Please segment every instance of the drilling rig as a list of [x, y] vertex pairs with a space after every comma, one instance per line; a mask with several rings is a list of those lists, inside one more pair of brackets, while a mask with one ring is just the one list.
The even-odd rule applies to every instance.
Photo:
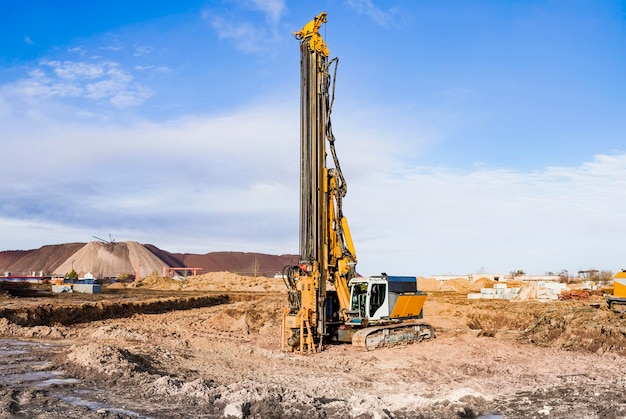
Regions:
[[[392, 276], [384, 273], [379, 276], [361, 277], [356, 272], [357, 257], [346, 218], [343, 213], [342, 202], [348, 190], [336, 152], [330, 117], [333, 105], [338, 58], [329, 59], [329, 50], [319, 31], [327, 16], [323, 11], [293, 35], [300, 41], [301, 65], [300, 99], [301, 121], [300, 144], [300, 259], [297, 265], [285, 267], [284, 277], [288, 290], [288, 306], [283, 309], [281, 348], [303, 354], [321, 351], [325, 343], [348, 342], [368, 350], [400, 343], [420, 341], [434, 337], [434, 328], [420, 320], [426, 294], [417, 289], [417, 278], [413, 276]], [[332, 160], [332, 167], [327, 164], [328, 153]]]

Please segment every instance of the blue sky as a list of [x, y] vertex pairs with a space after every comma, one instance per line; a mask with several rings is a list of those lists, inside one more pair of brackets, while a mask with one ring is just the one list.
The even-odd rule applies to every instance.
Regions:
[[623, 251], [626, 201], [626, 1], [340, 1], [226, 0], [222, 1], [63, 1], [2, 2], [0, 6], [0, 117], [3, 169], [0, 173], [0, 249], [31, 249], [47, 244], [92, 240], [92, 235], [154, 244], [172, 252], [246, 251], [272, 253], [298, 253], [299, 179], [299, 47], [291, 34], [323, 10], [329, 14], [322, 31], [333, 57], [339, 57], [333, 124], [339, 157], [349, 186], [344, 205], [356, 245], [362, 274], [390, 273], [424, 275], [524, 270], [529, 273], [626, 268]]

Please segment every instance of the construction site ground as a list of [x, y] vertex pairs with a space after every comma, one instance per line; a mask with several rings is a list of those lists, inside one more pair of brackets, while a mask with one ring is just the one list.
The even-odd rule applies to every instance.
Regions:
[[437, 337], [424, 342], [367, 352], [347, 344], [328, 344], [320, 354], [302, 356], [280, 351], [281, 312], [287, 298], [280, 279], [239, 277], [233, 274], [215, 274], [179, 281], [151, 277], [135, 284], [111, 284], [99, 295], [71, 294], [52, 295], [44, 289], [2, 293], [0, 303], [0, 418], [27, 417], [49, 418], [56, 417], [104, 418], [113, 417], [192, 418], [244, 417], [265, 418], [499, 418], [626, 418], [626, 318], [607, 310], [603, 299], [540, 302], [536, 301], [468, 300], [468, 285], [430, 291], [423, 318], [437, 329]]

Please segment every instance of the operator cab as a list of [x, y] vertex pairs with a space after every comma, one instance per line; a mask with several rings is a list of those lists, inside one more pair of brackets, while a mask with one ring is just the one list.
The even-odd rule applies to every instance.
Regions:
[[[351, 323], [362, 323], [364, 320], [368, 322], [400, 317], [422, 318], [421, 308], [424, 301], [425, 294], [417, 289], [417, 278], [410, 276], [389, 276], [384, 273], [380, 276], [352, 278], [349, 283], [350, 293], [350, 309], [347, 313]], [[401, 315], [399, 312], [401, 308], [395, 306], [400, 296], [404, 298]], [[415, 308], [409, 312], [404, 309], [405, 301]], [[418, 307], [416, 304], [417, 300], [421, 302]]]
[[350, 311], [357, 315], [358, 318], [365, 318], [371, 320], [375, 320], [389, 316], [389, 309], [387, 288], [388, 284], [386, 280], [382, 277], [368, 277], [364, 278], [354, 278], [349, 282], [350, 292]]

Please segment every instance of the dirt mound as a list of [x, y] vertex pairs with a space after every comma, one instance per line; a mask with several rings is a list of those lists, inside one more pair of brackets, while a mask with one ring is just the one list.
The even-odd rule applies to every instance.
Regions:
[[441, 284], [438, 280], [433, 278], [429, 278], [417, 277], [418, 289], [428, 292], [429, 291], [439, 291], [441, 287]]
[[89, 343], [87, 344], [79, 344], [71, 346], [67, 353], [67, 360], [87, 369], [101, 374], [112, 375], [127, 375], [139, 370], [130, 353], [122, 349], [108, 345], [104, 345], [97, 343]]
[[131, 283], [126, 287], [131, 288], [142, 288], [156, 290], [180, 290], [182, 287], [182, 281], [170, 278], [157, 276], [149, 276], [139, 280], [135, 281]]
[[213, 252], [203, 255], [189, 254], [175, 255], [181, 259], [186, 266], [203, 268], [204, 272], [214, 272], [225, 271], [237, 273], [241, 275], [252, 276], [264, 275], [271, 277], [278, 273], [281, 273], [285, 266], [296, 264], [299, 259], [297, 255], [272, 255], [257, 253], [231, 252]]
[[116, 277], [122, 274], [135, 273], [138, 261], [141, 265], [141, 277], [148, 276], [154, 272], [161, 273], [163, 268], [168, 265], [142, 245], [136, 242], [105, 243], [93, 241], [85, 245], [75, 253], [68, 257], [61, 265], [56, 268], [56, 273], [62, 275], [69, 272], [73, 269], [77, 272], [90, 272], [95, 275], [100, 274], [105, 277]]
[[444, 281], [440, 281], [434, 278], [428, 278], [418, 277], [418, 288], [424, 291], [441, 291], [465, 293], [472, 292], [479, 292], [481, 288], [492, 287], [495, 282], [485, 277], [480, 278], [474, 281], [470, 281], [464, 278], [457, 278]]
[[[29, 253], [31, 251], [23, 250], [9, 250], [0, 252], [0, 273], [3, 274], [8, 271], [8, 272], [12, 272], [14, 270], [13, 268], [19, 260]], [[20, 270], [14, 273], [21, 274], [25, 273]]]
[[620, 318], [605, 307], [597, 307], [572, 301], [554, 302], [546, 302], [526, 301], [521, 304], [495, 300], [493, 301], [476, 301], [465, 312], [470, 329], [479, 330], [479, 335], [492, 337], [501, 332], [511, 333], [516, 330], [520, 340], [540, 346], [548, 346], [577, 351], [598, 353], [611, 352], [626, 356], [626, 319]]
[[157, 290], [205, 291], [212, 291], [225, 292], [229, 291], [242, 292], [280, 292], [287, 291], [283, 280], [279, 278], [273, 278], [244, 276], [228, 272], [212, 272], [206, 274], [191, 276], [181, 280], [168, 278], [156, 277], [153, 276], [144, 278], [129, 285], [129, 287], [136, 287]]
[[[533, 325], [523, 331], [522, 338], [534, 344], [542, 346], [553, 346], [571, 350], [599, 353], [612, 352], [626, 355], [626, 321], [623, 320], [616, 325], [616, 314], [607, 309], [589, 308], [564, 304], [558, 306], [556, 305], [543, 313]], [[603, 325], [600, 327], [591, 325]]]
[[299, 256], [291, 254], [276, 255], [240, 252], [212, 252], [204, 254], [171, 253], [150, 244], [131, 242], [108, 243], [102, 242], [74, 243], [42, 246], [40, 249], [0, 251], [0, 275], [10, 271], [13, 275], [51, 274], [64, 275], [73, 269], [80, 273], [90, 272], [108, 277], [116, 277], [122, 274], [136, 274], [137, 262], [141, 262], [141, 277], [145, 277], [154, 273], [161, 274], [164, 267], [181, 268], [201, 268], [203, 273], [218, 272], [232, 272], [240, 275], [256, 277], [263, 276], [271, 278], [282, 272], [284, 267], [297, 263]]
[[468, 287], [468, 291], [471, 292], [480, 292], [481, 287], [482, 288], [493, 288], [493, 284], [496, 282], [485, 277], [482, 277], [470, 283]]
[[469, 292], [471, 283], [468, 279], [460, 278], [454, 278], [456, 279], [451, 279], [444, 282], [443, 283], [440, 289], [442, 291], [449, 291], [465, 293]]
[[15, 275], [31, 275], [34, 271], [38, 276], [41, 271], [45, 274], [50, 274], [56, 272], [56, 268], [73, 254], [84, 246], [86, 243], [67, 243], [69, 244], [48, 245], [32, 250], [22, 250], [4, 251], [0, 252], [0, 274], [4, 274], [4, 272], [10, 272]]
[[283, 279], [279, 278], [256, 277], [239, 275], [228, 272], [216, 272], [205, 274], [198, 276], [187, 278], [183, 285], [184, 290], [226, 291], [255, 291], [259, 292], [278, 291], [286, 291], [285, 285]]

